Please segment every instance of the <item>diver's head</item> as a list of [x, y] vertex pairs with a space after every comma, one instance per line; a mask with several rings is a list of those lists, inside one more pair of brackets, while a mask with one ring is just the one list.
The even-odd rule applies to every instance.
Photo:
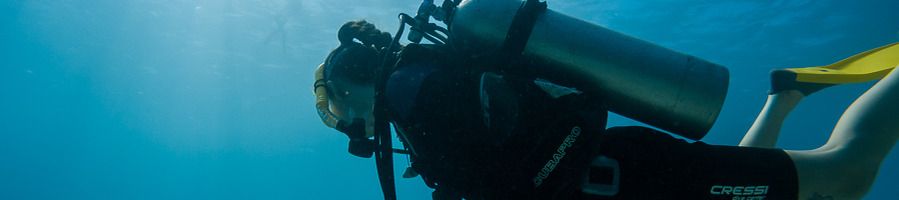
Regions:
[[365, 141], [374, 134], [374, 118], [373, 114], [376, 76], [380, 71], [380, 65], [385, 54], [395, 52], [400, 45], [392, 40], [389, 33], [379, 31], [370, 23], [361, 20], [347, 22], [339, 29], [338, 36], [341, 45], [331, 52], [315, 73], [314, 91], [316, 96], [316, 108], [323, 123], [344, 133], [353, 141]]
[[324, 68], [324, 76], [328, 91], [328, 96], [331, 102], [331, 110], [336, 116], [342, 120], [351, 121], [357, 119], [363, 119], [368, 123], [372, 123], [374, 99], [375, 91], [374, 84], [378, 58], [377, 53], [374, 49], [358, 44], [346, 44], [334, 50], [325, 63]]

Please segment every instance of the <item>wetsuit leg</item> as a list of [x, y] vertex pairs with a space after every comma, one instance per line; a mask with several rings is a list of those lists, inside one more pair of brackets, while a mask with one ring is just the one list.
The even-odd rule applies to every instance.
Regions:
[[[584, 194], [583, 199], [741, 199], [796, 199], [798, 188], [796, 170], [791, 159], [783, 150], [775, 149], [709, 145], [701, 142], [690, 143], [655, 130], [643, 127], [615, 127], [609, 129], [597, 140], [600, 155], [613, 160], [619, 165], [620, 173], [618, 190], [615, 194], [599, 195]], [[594, 181], [604, 179], [593, 176]]]

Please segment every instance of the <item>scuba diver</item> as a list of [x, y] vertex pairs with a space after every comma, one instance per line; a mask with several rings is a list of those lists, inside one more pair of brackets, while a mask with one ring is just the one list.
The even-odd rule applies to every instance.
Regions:
[[[546, 2], [509, 0], [445, 0], [441, 7], [425, 0], [414, 17], [400, 13], [401, 26], [393, 37], [364, 21], [350, 21], [337, 31], [340, 44], [315, 71], [316, 107], [324, 124], [349, 136], [349, 153], [361, 157], [375, 157], [385, 199], [394, 199], [392, 154], [408, 154], [412, 163], [402, 177], [421, 176], [435, 199], [860, 199], [871, 186], [883, 159], [899, 138], [899, 123], [895, 122], [899, 99], [899, 75], [890, 72], [899, 64], [899, 44], [884, 46], [824, 67], [786, 69], [773, 71], [771, 96], [758, 118], [739, 146], [710, 145], [700, 141], [688, 142], [652, 128], [635, 126], [606, 128], [607, 112], [615, 112], [688, 139], [701, 140], [715, 121], [727, 91], [728, 71], [719, 65], [667, 49], [546, 9]], [[828, 86], [882, 79], [855, 101], [843, 114], [826, 144], [814, 150], [794, 151], [773, 148], [783, 119], [802, 98]], [[393, 149], [390, 125], [402, 143], [402, 149]], [[407, 24], [410, 28], [408, 45], [398, 43]], [[446, 24], [446, 29], [430, 22], [431, 17]], [[432, 44], [420, 43], [423, 38]]]

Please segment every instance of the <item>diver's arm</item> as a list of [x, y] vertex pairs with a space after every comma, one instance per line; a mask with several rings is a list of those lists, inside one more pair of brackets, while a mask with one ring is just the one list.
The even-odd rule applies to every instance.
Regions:
[[773, 148], [777, 141], [783, 122], [788, 115], [804, 96], [801, 92], [794, 90], [788, 90], [769, 95], [765, 105], [753, 124], [749, 130], [745, 135], [738, 146], [753, 147]]

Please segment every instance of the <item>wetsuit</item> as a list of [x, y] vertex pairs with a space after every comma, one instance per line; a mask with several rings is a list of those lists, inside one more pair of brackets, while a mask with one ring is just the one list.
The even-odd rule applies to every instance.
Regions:
[[606, 129], [606, 110], [599, 97], [533, 77], [501, 73], [470, 66], [464, 61], [446, 60], [448, 53], [436, 48], [411, 45], [403, 51], [394, 72], [388, 80], [386, 89], [387, 103], [391, 118], [405, 146], [411, 151], [412, 168], [420, 174], [427, 185], [435, 189], [435, 199], [733, 199], [797, 199], [798, 184], [794, 165], [783, 150], [708, 145], [701, 142], [688, 143], [652, 129], [641, 127], [618, 127]]

